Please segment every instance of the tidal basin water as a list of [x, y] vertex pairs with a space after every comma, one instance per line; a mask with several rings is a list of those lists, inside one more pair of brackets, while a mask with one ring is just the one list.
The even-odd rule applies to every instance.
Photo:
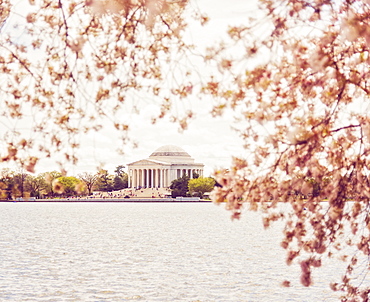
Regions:
[[[223, 207], [207, 203], [0, 203], [0, 301], [217, 301], [338, 301], [338, 294], [333, 293], [328, 286], [329, 281], [339, 281], [342, 267], [336, 262], [323, 264], [327, 266], [314, 271], [314, 286], [308, 289], [299, 284], [299, 265], [286, 266], [284, 250], [278, 245], [281, 239], [281, 227], [277, 223], [273, 229], [263, 230], [260, 214], [246, 212], [240, 221], [230, 221], [230, 215]], [[281, 282], [288, 278], [293, 282], [290, 288], [281, 287]]]

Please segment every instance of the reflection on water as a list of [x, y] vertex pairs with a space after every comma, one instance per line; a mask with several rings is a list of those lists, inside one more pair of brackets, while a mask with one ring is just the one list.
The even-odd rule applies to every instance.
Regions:
[[[231, 222], [228, 214], [223, 208], [207, 203], [187, 203], [183, 204], [159, 203], [64, 203], [0, 203], [0, 301], [192, 301], [338, 301], [328, 287], [327, 281], [339, 281], [339, 267], [330, 265], [314, 272], [315, 284], [312, 288], [304, 288], [299, 283], [299, 268], [295, 266], [286, 267], [284, 260], [284, 251], [279, 247], [280, 233], [276, 228], [266, 231], [262, 230], [259, 216], [255, 213], [246, 213], [240, 221]], [[279, 285], [287, 278], [292, 279], [292, 287], [284, 288]]]

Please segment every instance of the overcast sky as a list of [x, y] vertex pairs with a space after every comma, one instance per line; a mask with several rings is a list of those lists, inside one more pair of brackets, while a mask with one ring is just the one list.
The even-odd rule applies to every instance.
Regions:
[[[76, 166], [67, 166], [68, 175], [76, 175], [82, 171], [93, 172], [101, 165], [111, 173], [117, 165], [124, 165], [148, 157], [153, 151], [162, 146], [171, 144], [181, 147], [193, 157], [197, 163], [205, 163], [205, 176], [210, 175], [214, 169], [229, 166], [233, 155], [239, 155], [243, 154], [242, 142], [236, 132], [231, 129], [232, 114], [219, 118], [212, 118], [209, 114], [210, 104], [197, 108], [193, 108], [197, 113], [196, 119], [191, 122], [187, 130], [180, 134], [178, 125], [162, 119], [155, 125], [151, 125], [151, 115], [153, 109], [149, 103], [140, 110], [140, 115], [134, 118], [130, 124], [131, 130], [130, 135], [138, 144], [138, 148], [127, 147], [124, 155], [116, 153], [119, 142], [109, 129], [98, 133], [91, 133], [82, 138], [84, 143], [79, 151], [80, 161]], [[253, 5], [255, 1], [230, 0], [226, 2], [222, 0], [197, 0], [192, 5], [197, 5], [210, 16], [211, 20], [207, 27], [201, 31], [197, 30], [190, 34], [195, 43], [203, 43], [204, 45], [220, 38], [225, 33], [228, 23], [241, 24], [251, 10], [256, 9]], [[36, 168], [36, 173], [53, 170], [58, 170], [58, 166], [54, 163], [54, 159], [46, 161], [42, 159]]]

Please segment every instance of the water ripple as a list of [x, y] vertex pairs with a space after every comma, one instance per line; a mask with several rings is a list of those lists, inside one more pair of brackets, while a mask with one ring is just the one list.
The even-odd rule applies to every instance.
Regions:
[[[258, 214], [250, 213], [240, 221], [231, 222], [225, 210], [210, 204], [139, 204], [131, 203], [123, 204], [80, 203], [73, 204], [1, 203], [0, 211], [0, 301], [191, 301], [196, 302], [221, 301], [277, 301], [308, 301], [337, 301], [336, 297], [327, 286], [327, 280], [337, 277], [337, 268], [320, 271], [314, 287], [305, 289], [298, 283], [299, 267], [287, 267], [284, 263], [284, 252], [279, 248], [280, 232], [275, 229], [263, 232]], [[286, 289], [279, 285], [286, 278], [293, 279], [293, 287]]]

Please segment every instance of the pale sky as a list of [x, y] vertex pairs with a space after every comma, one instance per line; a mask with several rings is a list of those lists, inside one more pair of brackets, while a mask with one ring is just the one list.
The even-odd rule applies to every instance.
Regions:
[[[194, 105], [193, 109], [197, 114], [196, 119], [191, 122], [187, 130], [180, 134], [178, 125], [162, 119], [155, 125], [151, 125], [151, 115], [154, 109], [148, 103], [144, 108], [140, 108], [140, 114], [132, 119], [130, 137], [138, 143], [138, 148], [127, 147], [124, 155], [116, 153], [119, 142], [109, 129], [96, 133], [89, 134], [82, 138], [83, 143], [79, 151], [80, 162], [75, 166], [70, 165], [66, 167], [69, 175], [76, 175], [84, 171], [94, 173], [100, 164], [112, 174], [117, 165], [126, 165], [132, 162], [146, 158], [155, 150], [164, 145], [176, 145], [181, 147], [191, 155], [197, 163], [205, 164], [205, 176], [210, 175], [214, 169], [230, 166], [232, 155], [243, 155], [242, 141], [235, 131], [231, 129], [232, 114], [227, 114], [223, 117], [213, 118], [209, 115], [210, 103], [200, 105]], [[224, 33], [229, 23], [240, 24], [247, 18], [249, 12], [255, 9], [255, 1], [230, 0], [226, 2], [222, 0], [196, 0], [193, 5], [197, 5], [210, 16], [211, 20], [207, 27], [201, 30], [198, 29], [191, 33], [191, 38], [198, 44], [206, 44], [219, 39]], [[36, 167], [36, 173], [54, 170], [59, 170], [53, 158], [48, 160], [42, 159]]]

